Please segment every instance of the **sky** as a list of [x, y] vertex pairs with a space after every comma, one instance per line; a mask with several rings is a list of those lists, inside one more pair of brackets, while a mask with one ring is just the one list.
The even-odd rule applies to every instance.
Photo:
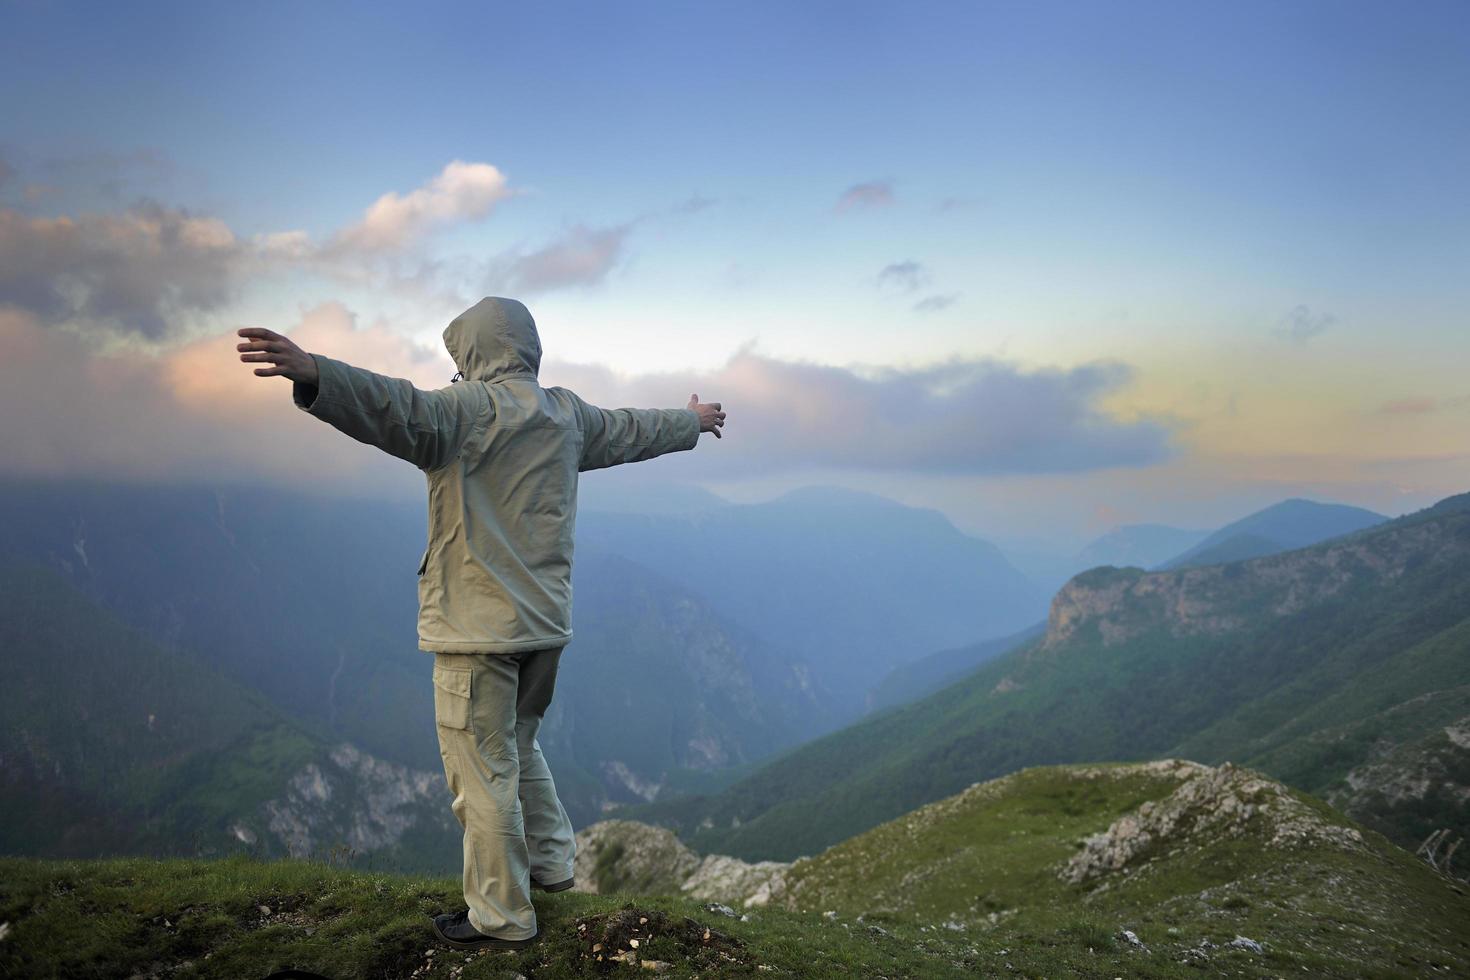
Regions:
[[540, 377], [607, 406], [681, 407], [692, 392], [727, 409], [726, 437], [652, 463], [589, 476], [615, 486], [692, 482], [734, 500], [761, 500], [809, 483], [848, 486], [943, 510], [960, 528], [999, 541], [1071, 549], [1121, 523], [1213, 528], [1290, 496], [1359, 505], [1393, 517], [1470, 488], [1470, 113], [1470, 6], [1460, 3], [1134, 3], [108, 4], [0, 2], [0, 472], [153, 481], [260, 481], [327, 493], [422, 495], [422, 475], [330, 431], [292, 406], [288, 381], [254, 378], [233, 352], [238, 326], [271, 326], [314, 351], [437, 388], [454, 372], [439, 337], [450, 319], [485, 295], [517, 296], [533, 310], [547, 355]]

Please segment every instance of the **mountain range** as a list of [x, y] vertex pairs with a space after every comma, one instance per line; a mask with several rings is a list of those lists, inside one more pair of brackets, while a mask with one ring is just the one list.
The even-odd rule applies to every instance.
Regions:
[[[1301, 548], [1247, 560], [1162, 571], [1104, 566], [1076, 575], [1053, 597], [1044, 633], [935, 693], [783, 753], [716, 793], [660, 800], [622, 815], [672, 827], [698, 851], [780, 861], [807, 855], [971, 784], [1031, 765], [1182, 756], [1206, 763], [1239, 761], [1344, 802], [1349, 813], [1402, 844], [1414, 845], [1439, 826], [1466, 827], [1462, 688], [1470, 679], [1470, 496], [1461, 494], [1425, 510]], [[1391, 765], [1394, 758], [1416, 760], [1405, 770]], [[1425, 772], [1446, 775], [1444, 784], [1422, 778]]]
[[[5, 677], [13, 682], [0, 737], [0, 777], [8, 782], [3, 849], [24, 853], [215, 853], [241, 845], [265, 856], [342, 847], [375, 854], [381, 866], [442, 867], [452, 848], [427, 686], [428, 657], [415, 649], [413, 565], [420, 551], [424, 517], [416, 505], [325, 498], [246, 488], [138, 487], [68, 481], [11, 481], [0, 486], [0, 550], [10, 600], [0, 609]], [[970, 701], [977, 678], [1033, 659], [1077, 614], [1142, 569], [1091, 569], [1059, 592], [1045, 621], [1027, 610], [1035, 591], [992, 545], [961, 534], [939, 515], [858, 493], [812, 488], [760, 505], [737, 505], [679, 488], [654, 501], [609, 497], [579, 518], [575, 631], [542, 740], [575, 823], [584, 827], [614, 808], [638, 815], [644, 805], [697, 846], [762, 856], [769, 818], [760, 806], [726, 807], [725, 800], [772, 799], [779, 814], [837, 805], [833, 826], [814, 836], [777, 830], [791, 847], [811, 850], [953, 790], [963, 779], [1078, 755], [1036, 698], [1054, 681], [997, 673], [989, 686], [1028, 685], [994, 738], [994, 705]], [[1457, 772], [1461, 691], [1379, 683], [1402, 698], [1260, 746], [1261, 758], [1350, 810], [1413, 829], [1457, 812], [1452, 791], [1437, 803], [1403, 792], [1403, 772]], [[1135, 757], [1180, 746], [1205, 759], [1238, 758], [1227, 727], [1183, 731], [1169, 744], [1102, 727], [1082, 758]], [[34, 656], [38, 646], [60, 660], [93, 661], [96, 682], [68, 684]], [[1344, 742], [1367, 746], [1357, 768], [1340, 771], [1322, 760]], [[1143, 677], [1136, 710], [1153, 712], [1148, 699], [1182, 681]], [[1077, 728], [1100, 719], [1044, 696]], [[1188, 660], [1194, 637], [1159, 634]], [[867, 708], [877, 715], [833, 733]], [[1152, 605], [1122, 619], [1159, 617]]]

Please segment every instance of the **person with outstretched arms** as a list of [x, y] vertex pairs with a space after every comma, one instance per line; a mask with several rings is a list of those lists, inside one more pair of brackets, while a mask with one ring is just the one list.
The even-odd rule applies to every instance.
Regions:
[[529, 889], [559, 890], [573, 887], [574, 832], [535, 736], [552, 697], [561, 651], [571, 639], [571, 575], [579, 473], [695, 448], [702, 432], [721, 437], [726, 416], [719, 402], [701, 403], [694, 394], [681, 409], [598, 408], [566, 388], [540, 385], [541, 342], [530, 311], [518, 300], [488, 296], [451, 321], [442, 336], [459, 373], [448, 386], [433, 391], [300, 348], [285, 336], [264, 328], [240, 328], [237, 350], [258, 376], [288, 378], [297, 407], [358, 440], [412, 463], [425, 473], [428, 491], [428, 542], [418, 567], [419, 648], [434, 655], [432, 677], [436, 728], [454, 813], [463, 828], [463, 886], [466, 909], [434, 917], [434, 930], [447, 944], [464, 949], [525, 947], [540, 936]]

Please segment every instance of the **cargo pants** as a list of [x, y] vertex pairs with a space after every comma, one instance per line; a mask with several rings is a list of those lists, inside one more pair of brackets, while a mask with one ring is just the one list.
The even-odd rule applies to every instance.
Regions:
[[570, 820], [557, 795], [552, 777], [536, 737], [544, 714], [551, 701], [562, 648], [552, 648], [509, 654], [435, 654], [433, 673], [436, 726], [446, 777], [454, 798], [450, 808], [463, 828], [463, 887], [470, 923], [481, 933], [507, 939], [529, 938], [539, 931], [530, 895], [530, 884], [553, 885], [572, 878], [576, 843]]

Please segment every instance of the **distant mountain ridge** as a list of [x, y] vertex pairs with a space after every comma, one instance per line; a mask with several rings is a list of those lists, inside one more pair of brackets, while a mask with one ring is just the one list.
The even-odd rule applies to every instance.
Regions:
[[872, 494], [838, 488], [808, 487], [765, 503], [730, 505], [691, 513], [656, 516], [589, 512], [578, 517], [579, 543], [624, 555], [653, 569], [690, 569], [686, 586], [722, 615], [743, 624], [771, 644], [802, 653], [812, 667], [813, 677], [830, 690], [850, 719], [866, 708], [866, 694], [891, 670], [937, 651], [1007, 635], [1043, 617], [1047, 597], [986, 541], [963, 534], [938, 511], [911, 508]]
[[1050, 595], [1077, 573], [1102, 565], [1133, 566], [1154, 570], [1190, 565], [1214, 564], [1246, 559], [1304, 546], [1386, 520], [1380, 514], [1347, 505], [1291, 498], [1253, 512], [1215, 529], [1186, 529], [1158, 523], [1119, 524], [1074, 552], [1065, 552], [1021, 539], [1004, 545], [1004, 552]]
[[1188, 549], [1155, 567], [1163, 569], [1237, 561], [1303, 547], [1383, 523], [1389, 518], [1356, 506], [1291, 498], [1230, 523], [1208, 535]]

